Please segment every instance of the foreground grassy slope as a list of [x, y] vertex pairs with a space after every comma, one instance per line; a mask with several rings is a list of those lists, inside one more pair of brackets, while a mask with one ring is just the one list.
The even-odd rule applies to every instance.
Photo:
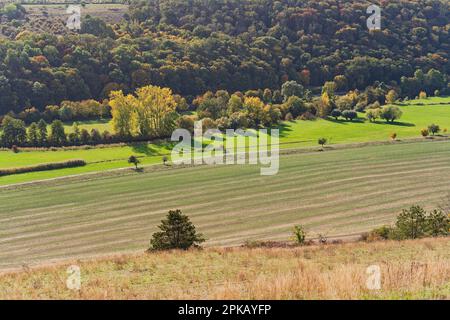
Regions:
[[237, 245], [249, 239], [264, 239], [285, 240], [289, 238], [293, 224], [303, 223], [309, 231], [309, 236], [314, 237], [321, 233], [331, 236], [354, 234], [391, 222], [401, 209], [416, 203], [430, 209], [436, 207], [450, 191], [450, 142], [424, 142], [411, 144], [376, 146], [354, 149], [286, 155], [281, 157], [280, 172], [275, 176], [260, 176], [259, 167], [245, 166], [200, 167], [138, 173], [128, 170], [118, 176], [81, 178], [0, 191], [0, 267], [5, 267], [54, 259], [147, 248], [150, 237], [160, 220], [171, 209], [182, 209], [193, 221], [209, 240], [207, 245]]
[[[353, 122], [328, 120], [306, 121], [298, 121], [282, 124], [281, 129], [281, 135], [280, 140], [281, 148], [299, 148], [317, 145], [318, 138], [326, 136], [331, 144], [337, 144], [374, 141], [386, 141], [394, 131], [398, 134], [399, 139], [412, 138], [420, 136], [420, 131], [432, 123], [439, 124], [442, 129], [450, 128], [450, 98], [429, 98], [429, 99], [412, 101], [411, 105], [402, 107], [404, 115], [400, 122], [395, 124], [387, 124], [382, 121], [374, 123], [357, 121]], [[96, 149], [69, 151], [44, 151], [24, 152], [16, 154], [9, 151], [0, 151], [0, 168], [6, 168], [31, 165], [48, 162], [58, 162], [73, 159], [83, 159], [88, 163], [87, 167], [61, 170], [50, 172], [40, 172], [4, 177], [0, 177], [0, 185], [5, 185], [91, 172], [128, 167], [127, 158], [133, 154], [142, 157], [143, 164], [161, 163], [161, 155], [169, 153], [170, 143], [134, 146], [116, 147]], [[90, 130], [97, 126], [102, 130], [108, 127], [108, 123], [104, 121], [100, 123], [90, 122], [80, 123], [80, 127]], [[67, 124], [66, 130], [70, 132], [72, 124]], [[441, 105], [448, 101], [448, 105]]]
[[[201, 251], [123, 255], [82, 262], [74, 261], [29, 271], [0, 275], [0, 299], [450, 299], [450, 239], [426, 239], [418, 241], [375, 243], [359, 243], [289, 249], [247, 249], [243, 248], [223, 249], [209, 249]], [[65, 285], [67, 267], [73, 264], [79, 265], [81, 270], [81, 290], [77, 292], [68, 290]], [[366, 284], [367, 278], [366, 269], [372, 265], [378, 265], [381, 269], [381, 290], [368, 290]]]

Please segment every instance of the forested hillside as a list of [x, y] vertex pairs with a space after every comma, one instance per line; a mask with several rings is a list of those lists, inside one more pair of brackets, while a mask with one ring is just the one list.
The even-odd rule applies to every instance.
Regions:
[[[378, 81], [391, 85], [394, 80], [404, 95], [416, 95], [422, 90], [441, 89], [450, 70], [450, 19], [449, 2], [445, 0], [405, 0], [381, 1], [382, 15], [382, 30], [370, 32], [366, 26], [368, 1], [306, 0], [148, 0], [132, 2], [121, 24], [109, 25], [94, 17], [85, 17], [80, 34], [69, 32], [63, 36], [48, 33], [39, 35], [20, 27], [27, 18], [27, 14], [19, 4], [15, 9], [1, 10], [2, 20], [17, 25], [17, 32], [0, 41], [0, 115], [12, 111], [18, 112], [33, 105], [42, 111], [47, 105], [58, 104], [63, 100], [106, 99], [111, 89], [123, 89], [126, 93], [149, 84], [169, 87], [176, 93], [186, 96], [189, 102], [198, 95], [210, 90], [224, 89], [230, 92], [269, 88], [276, 89], [288, 80], [294, 80], [307, 87], [321, 86], [327, 81], [334, 80], [338, 90], [345, 91], [357, 88], [362, 89]], [[425, 74], [433, 69], [439, 71], [434, 80], [439, 83], [425, 88], [409, 83], [418, 68]]]

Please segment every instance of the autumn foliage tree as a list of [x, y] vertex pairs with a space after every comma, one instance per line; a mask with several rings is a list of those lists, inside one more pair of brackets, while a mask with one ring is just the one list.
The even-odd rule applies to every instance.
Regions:
[[110, 95], [110, 102], [112, 117], [112, 126], [115, 133], [116, 134], [121, 137], [128, 137], [133, 135], [134, 128], [135, 124], [135, 110], [136, 100], [134, 96], [130, 95], [125, 96], [122, 91], [113, 91]]
[[136, 93], [135, 107], [136, 119], [136, 128], [141, 137], [164, 137], [170, 134], [174, 127], [176, 118], [176, 110], [177, 104], [171, 90], [168, 88], [162, 88], [154, 86], [148, 86], [137, 89]]
[[386, 96], [386, 102], [389, 104], [394, 104], [398, 98], [398, 95], [395, 90], [390, 90]]
[[167, 88], [162, 88], [155, 86], [146, 86], [136, 90], [136, 95], [130, 95], [125, 96], [122, 91], [113, 91], [110, 96], [110, 101], [112, 117], [112, 125], [116, 134], [123, 137], [137, 136], [143, 138], [154, 138], [165, 137], [173, 130], [177, 116], [176, 110], [177, 104], [171, 90]]

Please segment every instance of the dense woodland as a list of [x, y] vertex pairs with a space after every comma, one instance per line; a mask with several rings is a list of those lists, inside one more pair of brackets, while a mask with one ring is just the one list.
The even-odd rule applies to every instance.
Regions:
[[[441, 0], [410, 1], [382, 1], [382, 30], [369, 32], [366, 26], [368, 1], [308, 0], [243, 0], [147, 0], [134, 1], [122, 24], [109, 26], [95, 18], [84, 18], [81, 34], [70, 34], [63, 36], [22, 32], [0, 43], [0, 113], [4, 114], [10, 110], [17, 112], [32, 106], [42, 110], [48, 105], [57, 104], [64, 100], [105, 99], [112, 89], [123, 89], [129, 92], [149, 84], [167, 87], [191, 100], [197, 95], [212, 90], [224, 89], [230, 92], [264, 88], [277, 89], [287, 80], [294, 80], [305, 86], [320, 86], [338, 76], [342, 76], [338, 90], [362, 89], [378, 81], [388, 83], [395, 81], [400, 85], [402, 76], [412, 77], [416, 69], [422, 69], [425, 74], [432, 68], [447, 76], [449, 70], [450, 34], [449, 2]], [[7, 18], [19, 24], [27, 16], [18, 5], [17, 11], [6, 11]]]
[[[8, 114], [29, 125], [41, 121], [75, 121], [112, 117], [111, 100], [121, 95], [132, 100], [132, 92], [149, 85], [171, 89], [169, 100], [174, 100], [173, 109], [179, 114], [196, 110], [197, 116], [169, 117], [181, 127], [190, 127], [196, 118], [205, 119], [219, 127], [250, 127], [271, 126], [282, 120], [300, 119], [309, 120], [316, 117], [339, 116], [352, 120], [358, 110], [377, 109], [370, 117], [381, 115], [380, 105], [418, 96], [450, 94], [448, 79], [450, 68], [450, 14], [448, 0], [407, 0], [381, 1], [382, 15], [382, 30], [369, 31], [366, 25], [368, 1], [308, 0], [148, 0], [132, 1], [120, 24], [109, 25], [97, 17], [84, 16], [80, 33], [68, 32], [62, 36], [50, 33], [37, 33], [21, 28], [21, 24], [28, 19], [26, 11], [21, 5], [7, 4], [0, 11], [1, 19], [8, 25], [17, 25], [17, 32], [0, 41], [0, 116]], [[117, 130], [115, 134], [153, 138], [161, 136], [138, 130]], [[2, 145], [13, 145], [17, 140]]]

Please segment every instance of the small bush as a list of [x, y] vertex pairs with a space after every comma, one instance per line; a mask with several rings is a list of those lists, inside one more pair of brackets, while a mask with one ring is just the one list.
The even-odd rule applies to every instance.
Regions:
[[429, 132], [428, 129], [422, 129], [421, 131], [421, 135], [425, 138], [429, 136]]
[[136, 171], [138, 168], [138, 164], [139, 166], [140, 160], [135, 156], [133, 155], [129, 157], [128, 162], [130, 164], [136, 165], [135, 166]]
[[322, 146], [323, 148], [326, 143], [327, 145], [328, 140], [325, 138], [319, 138], [318, 140], [318, 144]]
[[388, 226], [385, 226], [378, 228], [371, 231], [363, 235], [362, 240], [365, 241], [371, 242], [385, 240], [391, 239], [393, 232], [393, 228]]
[[442, 211], [440, 210], [435, 210], [429, 213], [427, 213], [421, 206], [412, 206], [411, 208], [402, 211], [402, 212], [398, 217], [394, 227], [388, 226], [381, 227], [363, 235], [362, 240], [368, 241], [391, 240], [395, 240], [416, 239], [426, 237], [431, 237], [450, 236], [450, 216]]
[[299, 225], [295, 225], [294, 228], [293, 232], [295, 237], [295, 240], [297, 244], [304, 245], [306, 240], [306, 233], [303, 226]]
[[425, 91], [421, 91], [419, 94], [419, 98], [422, 99], [427, 99], [427, 95]]
[[433, 237], [447, 236], [450, 235], [450, 216], [439, 210], [435, 210], [428, 214], [426, 218], [426, 234]]
[[85, 166], [86, 162], [83, 160], [68, 160], [70, 161], [63, 162], [51, 163], [41, 164], [33, 166], [22, 167], [12, 168], [0, 169], [0, 176], [4, 176], [25, 173], [43, 171], [57, 170], [58, 169], [78, 167]]
[[397, 133], [392, 133], [390, 136], [390, 137], [394, 142], [397, 138]]
[[429, 131], [433, 136], [441, 131], [440, 127], [438, 126], [440, 125], [432, 124], [430, 125], [429, 125], [428, 129]]

